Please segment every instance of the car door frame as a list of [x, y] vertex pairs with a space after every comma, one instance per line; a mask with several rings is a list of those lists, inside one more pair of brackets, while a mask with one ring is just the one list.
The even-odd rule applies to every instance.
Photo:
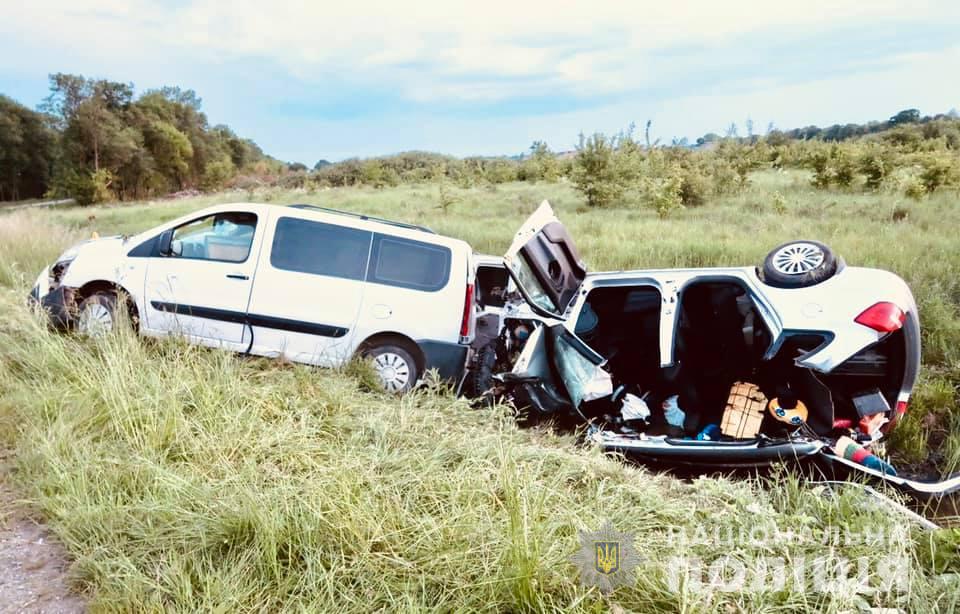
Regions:
[[[247, 312], [252, 291], [256, 279], [266, 226], [272, 217], [267, 209], [238, 206], [224, 206], [213, 210], [199, 211], [181, 217], [151, 231], [153, 236], [143, 241], [129, 253], [127, 257], [146, 257], [150, 259], [145, 268], [143, 282], [143, 297], [139, 312], [146, 317], [141, 318], [140, 329], [144, 335], [159, 337], [168, 336], [177, 332], [151, 323], [150, 312], [169, 313], [172, 309], [182, 316], [239, 324], [245, 327], [238, 342], [184, 332], [184, 336], [190, 343], [242, 352], [249, 346], [249, 333], [247, 323]], [[245, 303], [234, 309], [185, 305], [183, 309], [190, 309], [191, 313], [179, 313], [180, 307], [168, 301], [151, 300], [150, 291], [150, 264], [153, 259], [170, 257], [160, 253], [162, 236], [167, 232], [206, 217], [226, 213], [249, 213], [255, 215], [257, 220], [249, 252], [245, 261], [237, 262], [184, 258], [184, 262], [195, 260], [201, 262], [221, 262], [244, 267], [250, 280], [238, 280], [249, 282]], [[197, 314], [199, 307], [199, 314], [215, 315], [209, 319]], [[241, 271], [231, 271], [225, 274], [228, 278], [233, 274]], [[153, 304], [161, 303], [162, 307]]]

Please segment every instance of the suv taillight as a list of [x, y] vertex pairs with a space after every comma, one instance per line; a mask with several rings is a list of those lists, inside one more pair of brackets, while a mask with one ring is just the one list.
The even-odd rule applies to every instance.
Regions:
[[861, 324], [881, 333], [889, 333], [900, 329], [905, 321], [906, 315], [897, 305], [889, 302], [879, 302], [870, 307], [855, 318], [855, 322]]
[[467, 284], [465, 293], [465, 297], [461, 323], [460, 336], [464, 338], [468, 337], [470, 333], [471, 317], [473, 313], [474, 284]]

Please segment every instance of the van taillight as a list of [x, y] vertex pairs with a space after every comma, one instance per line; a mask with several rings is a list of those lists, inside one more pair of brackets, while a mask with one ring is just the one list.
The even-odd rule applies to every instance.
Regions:
[[895, 412], [895, 417], [898, 419], [905, 415], [907, 411], [908, 407], [908, 401], [898, 401], [896, 405]]
[[866, 326], [878, 332], [887, 333], [893, 332], [900, 329], [905, 321], [906, 315], [897, 305], [889, 302], [879, 302], [870, 307], [855, 318], [855, 322]]
[[466, 288], [460, 333], [460, 337], [468, 337], [470, 333], [471, 316], [473, 312], [473, 308], [474, 284], [467, 284]]
[[903, 417], [907, 413], [908, 405], [908, 401], [904, 400], [899, 400], [896, 404], [895, 409], [888, 423], [881, 428], [885, 432], [889, 432], [889, 429], [893, 428]]

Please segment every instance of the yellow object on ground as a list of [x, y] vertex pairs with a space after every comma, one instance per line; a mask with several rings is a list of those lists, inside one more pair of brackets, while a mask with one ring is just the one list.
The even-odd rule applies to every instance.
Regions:
[[784, 407], [778, 398], [772, 398], [769, 403], [768, 408], [772, 416], [779, 421], [791, 425], [798, 426], [806, 422], [808, 415], [808, 411], [805, 405], [801, 401], [796, 400], [793, 407]]

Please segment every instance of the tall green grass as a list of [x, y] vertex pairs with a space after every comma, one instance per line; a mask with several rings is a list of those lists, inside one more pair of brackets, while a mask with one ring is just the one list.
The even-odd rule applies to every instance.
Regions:
[[[72, 571], [78, 587], [91, 593], [94, 610], [368, 611], [372, 610], [513, 611], [596, 610], [618, 605], [633, 611], [843, 610], [860, 603], [855, 596], [809, 593], [815, 578], [777, 593], [670, 592], [662, 563], [683, 552], [710, 560], [731, 554], [723, 544], [686, 544], [673, 540], [676, 531], [745, 534], [757, 528], [829, 526], [858, 532], [864, 527], [893, 532], [903, 519], [866, 505], [854, 492], [828, 497], [783, 474], [768, 488], [758, 481], [703, 478], [689, 483], [627, 465], [546, 430], [519, 430], [504, 409], [476, 410], [437, 387], [399, 398], [360, 390], [355, 376], [241, 357], [179, 343], [140, 340], [127, 330], [98, 341], [51, 334], [6, 291], [0, 304], [8, 316], [0, 326], [0, 438], [16, 450], [16, 478], [76, 559]], [[581, 587], [569, 558], [578, 548], [577, 530], [594, 530], [606, 519], [635, 536], [644, 559], [635, 582], [609, 597]], [[876, 561], [893, 554], [911, 559], [909, 596], [879, 595], [873, 604], [928, 603], [932, 599], [957, 608], [960, 591], [949, 592], [922, 567], [907, 531], [902, 539], [877, 548], [854, 544], [843, 553]], [[820, 545], [775, 543], [733, 552], [748, 567], [767, 555], [796, 560], [821, 553]]]
[[[14, 449], [15, 479], [73, 556], [72, 577], [100, 611], [476, 611], [849, 611], [869, 605], [919, 611], [960, 609], [960, 584], [930, 560], [943, 561], [942, 549], [927, 557], [928, 541], [913, 531], [877, 546], [855, 543], [840, 549], [849, 558], [906, 557], [908, 593], [867, 595], [814, 593], [812, 574], [778, 592], [670, 591], [664, 564], [681, 553], [710, 561], [732, 555], [749, 567], [772, 555], [797, 563], [825, 551], [814, 539], [754, 546], [677, 540], [676, 535], [748, 534], [758, 528], [793, 528], [805, 535], [826, 527], [858, 533], [866, 528], [894, 535], [904, 519], [865, 503], [854, 489], [834, 495], [782, 473], [766, 481], [712, 477], [686, 481], [628, 465], [547, 429], [519, 429], [504, 408], [476, 410], [436, 385], [400, 398], [365, 391], [362, 369], [332, 372], [135, 337], [128, 329], [96, 341], [52, 333], [24, 306], [25, 285], [40, 267], [77, 237], [131, 230], [192, 209], [198, 202], [179, 202], [161, 207], [99, 208], [0, 217], [0, 439], [0, 445]], [[468, 239], [486, 252], [500, 252], [518, 223], [544, 193], [559, 206], [593, 267], [741, 264], [762, 255], [774, 235], [819, 237], [854, 252], [848, 260], [886, 252], [865, 238], [861, 241], [833, 212], [807, 222], [765, 211], [749, 215], [764, 188], [659, 222], [646, 211], [584, 212], [566, 185], [509, 186], [493, 192], [465, 191], [445, 216], [435, 209], [431, 187], [267, 195], [274, 201], [307, 200], [420, 222]], [[609, 597], [580, 586], [569, 558], [579, 546], [578, 530], [596, 530], [606, 520], [634, 535], [642, 560], [634, 581]], [[932, 280], [915, 289], [955, 307], [949, 278], [933, 284], [939, 262], [918, 259], [923, 249], [904, 231], [902, 273]], [[891, 232], [880, 216], [856, 221], [868, 232]], [[952, 334], [934, 319], [933, 338]], [[934, 387], [928, 404], [949, 403]], [[952, 357], [944, 353], [936, 367], [946, 373]], [[930, 241], [949, 243], [944, 229]], [[833, 237], [815, 233], [834, 227]]]

